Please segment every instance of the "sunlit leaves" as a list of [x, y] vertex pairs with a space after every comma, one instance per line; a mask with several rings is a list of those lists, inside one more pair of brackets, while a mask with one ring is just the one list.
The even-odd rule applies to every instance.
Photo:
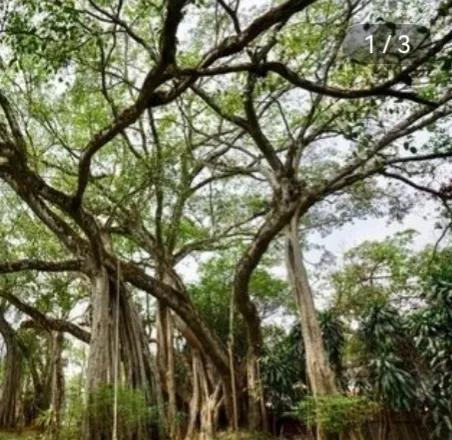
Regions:
[[4, 41], [14, 46], [14, 54], [11, 54], [11, 62], [20, 64], [28, 59], [32, 59], [35, 63], [48, 72], [55, 71], [69, 62], [72, 53], [83, 41], [82, 31], [78, 22], [79, 14], [73, 0], [55, 1], [43, 1], [27, 0], [12, 6], [5, 23], [6, 30], [3, 35]]

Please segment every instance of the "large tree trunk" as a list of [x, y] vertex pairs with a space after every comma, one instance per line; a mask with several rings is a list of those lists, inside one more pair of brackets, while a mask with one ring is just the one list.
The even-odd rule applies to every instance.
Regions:
[[111, 440], [112, 436], [111, 430], [113, 417], [112, 406], [106, 404], [100, 405], [99, 393], [106, 393], [108, 387], [113, 384], [114, 365], [113, 361], [114, 357], [113, 346], [114, 337], [113, 332], [113, 324], [111, 318], [110, 292], [108, 275], [105, 267], [101, 267], [91, 275], [92, 288], [91, 303], [92, 312], [91, 323], [91, 335], [87, 369], [87, 411], [85, 419], [84, 434], [84, 440]]
[[305, 266], [299, 241], [298, 220], [295, 216], [287, 230], [287, 257], [286, 261], [289, 278], [292, 285], [299, 314], [303, 340], [305, 349], [308, 379], [314, 396], [319, 396], [337, 393], [338, 389], [333, 371], [329, 364], [328, 357], [324, 345], [320, 326], [315, 308], [312, 291], [309, 282]]
[[23, 369], [23, 354], [16, 333], [6, 320], [2, 312], [0, 312], [0, 332], [5, 342], [6, 348], [6, 355], [4, 365], [2, 383], [2, 391], [0, 399], [0, 428], [14, 429], [18, 428], [23, 419], [22, 411], [21, 398], [22, 373]]
[[[291, 221], [286, 231], [286, 262], [289, 279], [292, 285], [299, 314], [306, 359], [306, 368], [310, 386], [314, 397], [321, 396], [330, 395], [338, 393], [338, 388], [333, 371], [329, 364], [328, 357], [324, 345], [320, 326], [316, 312], [312, 293], [303, 259], [301, 248], [299, 241], [299, 227], [298, 218], [296, 215]], [[321, 440], [329, 438], [319, 425], [317, 432], [317, 439]]]
[[[236, 267], [236, 276], [234, 282], [234, 298], [235, 304], [245, 321], [247, 332], [247, 341], [248, 347], [246, 359], [246, 377], [248, 404], [248, 428], [253, 431], [266, 429], [266, 415], [263, 392], [259, 372], [259, 361], [261, 353], [262, 343], [262, 339], [260, 319], [256, 306], [251, 300], [248, 294], [243, 295], [243, 289], [248, 290], [248, 282], [242, 284], [240, 273], [243, 269], [240, 269], [248, 263], [246, 258]], [[230, 408], [234, 409], [233, 400]], [[233, 416], [230, 420], [234, 420]]]
[[[113, 413], [113, 399], [105, 399], [102, 405], [96, 404], [96, 397], [99, 393], [112, 396], [115, 391], [115, 365], [118, 365], [117, 379], [116, 386], [128, 388], [144, 393], [148, 406], [155, 405], [154, 397], [155, 385], [151, 354], [149, 350], [146, 334], [140, 317], [133, 303], [127, 296], [125, 286], [113, 275], [110, 280], [106, 270], [102, 268], [92, 276], [92, 315], [90, 353], [88, 358], [87, 377], [88, 409], [86, 419], [84, 435], [86, 440], [108, 440], [112, 439]], [[118, 439], [124, 440], [129, 439], [138, 440], [151, 438], [153, 432], [153, 428], [148, 420], [137, 421], [134, 426], [117, 426]], [[118, 319], [118, 327], [119, 346], [115, 347], [115, 326]]]

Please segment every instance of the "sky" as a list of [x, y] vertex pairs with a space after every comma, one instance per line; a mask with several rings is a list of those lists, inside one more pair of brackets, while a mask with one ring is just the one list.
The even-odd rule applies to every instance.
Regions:
[[[433, 203], [420, 204], [419, 208], [414, 210], [401, 221], [394, 221], [388, 222], [388, 218], [381, 218], [361, 220], [357, 220], [338, 228], [324, 238], [319, 233], [312, 233], [310, 237], [310, 241], [314, 241], [339, 258], [347, 251], [365, 241], [380, 241], [399, 232], [410, 229], [414, 229], [419, 233], [414, 237], [413, 249], [420, 249], [425, 246], [436, 242], [442, 232], [434, 228], [436, 214], [440, 208], [438, 204]], [[314, 250], [307, 253], [307, 261], [312, 259], [315, 261], [318, 257], [318, 252]]]
[[[344, 254], [349, 250], [359, 245], [365, 241], [381, 241], [400, 232], [412, 229], [417, 231], [413, 241], [413, 251], [419, 250], [428, 245], [435, 245], [441, 234], [441, 230], [435, 229], [435, 225], [440, 209], [439, 203], [426, 200], [424, 196], [419, 196], [419, 204], [401, 221], [389, 221], [387, 217], [366, 219], [366, 220], [359, 219], [334, 229], [331, 233], [325, 235], [315, 232], [310, 233], [308, 237], [309, 242], [315, 244], [315, 249], [309, 249], [304, 254], [306, 266], [313, 284], [314, 292], [318, 294], [319, 286], [324, 284], [318, 283], [319, 263], [325, 250], [336, 258], [328, 268], [328, 272], [334, 272], [342, 266]], [[183, 261], [178, 267], [179, 272], [187, 283], [194, 282], [198, 279], [197, 267], [199, 263], [191, 258]], [[284, 264], [283, 255], [281, 255], [281, 263], [273, 267], [272, 271], [274, 275], [283, 279], [287, 278], [286, 269]], [[327, 304], [316, 294], [318, 306], [322, 307]], [[325, 266], [320, 269], [324, 272]]]

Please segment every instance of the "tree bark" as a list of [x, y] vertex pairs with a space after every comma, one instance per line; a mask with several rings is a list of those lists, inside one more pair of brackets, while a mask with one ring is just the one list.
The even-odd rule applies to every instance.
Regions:
[[64, 336], [62, 332], [59, 332], [53, 335], [52, 343], [51, 376], [51, 403], [50, 407], [51, 411], [50, 429], [50, 435], [53, 440], [60, 440], [60, 436], [62, 417], [62, 413], [64, 402], [64, 383], [63, 360], [62, 355], [64, 340]]
[[186, 331], [184, 334], [188, 341], [191, 335], [193, 338], [190, 342], [202, 348], [202, 350], [209, 358], [218, 371], [222, 379], [226, 383], [230, 382], [229, 362], [227, 351], [219, 338], [215, 333], [204, 321], [190, 300], [180, 291], [160, 282], [158, 282], [139, 268], [129, 263], [122, 263], [121, 266], [125, 281], [129, 282], [136, 287], [158, 298], [165, 305], [173, 310], [184, 324]]
[[111, 315], [110, 292], [108, 275], [104, 266], [94, 270], [91, 277], [92, 285], [91, 305], [92, 309], [91, 336], [87, 368], [87, 411], [85, 419], [84, 440], [110, 440], [112, 436], [111, 428], [112, 424], [112, 407], [104, 404], [100, 409], [98, 402], [98, 393], [107, 392], [107, 387], [113, 384], [113, 343], [114, 339]]
[[[153, 364], [154, 360], [149, 348], [148, 341], [143, 322], [132, 299], [128, 297], [125, 286], [121, 284], [120, 295], [120, 331], [119, 336], [121, 361], [124, 369], [124, 386], [144, 393], [146, 404], [150, 406], [157, 406], [160, 412], [162, 405], [161, 399], [158, 393], [157, 375]], [[137, 440], [148, 439], [156, 435], [160, 427], [152, 425], [150, 421], [142, 420], [136, 427], [135, 433], [129, 429], [127, 435]]]
[[231, 297], [229, 315], [229, 326], [228, 349], [229, 363], [231, 382], [232, 411], [232, 425], [234, 432], [238, 433], [239, 423], [237, 393], [234, 352], [235, 342], [234, 333], [235, 321], [234, 298], [232, 294]]
[[[119, 355], [118, 387], [124, 387], [144, 393], [148, 406], [155, 405], [155, 381], [151, 355], [142, 321], [132, 301], [128, 298], [124, 284], [113, 275], [110, 279], [105, 267], [93, 272], [92, 281], [93, 290], [92, 297], [92, 316], [90, 350], [88, 358], [87, 375], [88, 412], [86, 417], [84, 435], [86, 440], [110, 440], [112, 436], [113, 403], [108, 400], [100, 408], [96, 403], [96, 393], [109, 393], [113, 390], [115, 357]], [[125, 428], [118, 425], [118, 438], [138, 440], [151, 438], [153, 428], [148, 421], [139, 421], [135, 426]], [[118, 354], [115, 347], [114, 324], [119, 318], [119, 341]], [[116, 303], [119, 293], [119, 306], [118, 311]]]
[[206, 361], [201, 355], [199, 358], [200, 361], [198, 371], [200, 386], [202, 393], [200, 412], [200, 436], [201, 440], [209, 440], [213, 438], [216, 431], [218, 419], [218, 409], [221, 402], [221, 392], [222, 388], [221, 383], [217, 380], [213, 381], [211, 377], [209, 377], [209, 369]]
[[22, 375], [23, 367], [23, 354], [15, 331], [6, 320], [2, 312], [0, 312], [0, 332], [5, 342], [6, 348], [6, 356], [4, 364], [4, 369], [1, 398], [0, 399], [0, 427], [8, 429], [17, 429], [23, 421], [21, 398]]
[[125, 378], [126, 383], [133, 388], [144, 391], [148, 401], [151, 402], [154, 397], [155, 386], [155, 371], [152, 363], [153, 359], [149, 349], [146, 332], [141, 318], [132, 299], [127, 297], [127, 293], [124, 286], [121, 286], [120, 299], [120, 331], [119, 335], [121, 360], [124, 366]]
[[192, 349], [192, 394], [189, 406], [189, 413], [187, 429], [185, 436], [186, 440], [189, 440], [193, 438], [197, 423], [199, 413], [200, 409], [200, 397], [199, 364], [200, 363], [199, 354], [196, 349]]
[[249, 346], [246, 360], [248, 397], [248, 426], [251, 431], [266, 430], [266, 413], [264, 403], [264, 397], [260, 377], [259, 364], [258, 366], [259, 360], [254, 350]]
[[247, 331], [248, 348], [247, 363], [247, 381], [249, 400], [249, 411], [250, 415], [249, 426], [257, 427], [263, 423], [266, 424], [267, 420], [259, 372], [258, 362], [261, 354], [262, 342], [261, 322], [257, 309], [249, 294], [249, 284], [253, 273], [272, 241], [278, 234], [290, 221], [297, 207], [301, 206], [299, 199], [300, 191], [299, 184], [288, 179], [279, 182], [279, 188], [275, 192], [273, 202], [275, 206], [267, 215], [264, 222], [257, 232], [254, 238], [236, 265], [233, 284], [233, 293], [235, 306], [244, 319]]
[[[306, 370], [310, 386], [314, 397], [337, 394], [339, 390], [336, 382], [335, 375], [329, 364], [328, 357], [324, 345], [320, 326], [314, 304], [313, 296], [304, 262], [299, 240], [299, 229], [298, 216], [294, 216], [286, 230], [286, 261], [288, 277], [292, 285], [300, 320], [306, 360]], [[333, 438], [325, 432], [322, 426], [317, 426], [317, 440], [323, 440]]]
[[168, 401], [166, 415], [167, 433], [171, 439], [179, 438], [180, 434], [178, 419], [175, 376], [174, 349], [173, 341], [174, 337], [174, 330], [173, 319], [169, 309], [165, 305], [159, 304], [158, 313], [158, 358], [161, 374], [164, 380]]
[[309, 282], [305, 266], [299, 241], [298, 222], [298, 218], [294, 217], [287, 229], [286, 238], [286, 245], [287, 256], [286, 261], [289, 278], [292, 285], [298, 310], [306, 356], [306, 361], [307, 373], [313, 395], [318, 396], [333, 394], [338, 392], [334, 373], [330, 366], [324, 345], [320, 326], [315, 308], [312, 291]]

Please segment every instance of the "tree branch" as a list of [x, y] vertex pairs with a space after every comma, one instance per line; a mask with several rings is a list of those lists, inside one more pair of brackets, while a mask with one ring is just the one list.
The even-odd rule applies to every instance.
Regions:
[[88, 344], [90, 340], [90, 333], [74, 324], [68, 321], [52, 318], [47, 316], [35, 308], [25, 303], [9, 292], [1, 291], [0, 295], [20, 311], [28, 316], [42, 328], [48, 331], [59, 331], [69, 333], [78, 339]]
[[3, 274], [19, 272], [31, 270], [35, 271], [48, 272], [80, 271], [82, 265], [80, 260], [70, 260], [58, 262], [32, 259], [24, 259], [12, 262], [4, 262], [0, 263], [0, 274]]

